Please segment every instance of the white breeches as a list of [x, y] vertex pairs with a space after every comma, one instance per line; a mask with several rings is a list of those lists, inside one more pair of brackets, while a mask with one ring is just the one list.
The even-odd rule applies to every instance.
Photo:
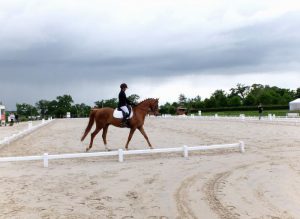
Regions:
[[128, 110], [127, 106], [121, 106], [123, 107], [119, 107], [126, 113], [129, 114], [129, 110]]

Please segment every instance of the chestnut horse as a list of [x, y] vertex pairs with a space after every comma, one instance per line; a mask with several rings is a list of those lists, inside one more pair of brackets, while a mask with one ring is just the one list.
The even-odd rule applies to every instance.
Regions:
[[[91, 135], [90, 145], [86, 149], [88, 152], [92, 147], [94, 138], [102, 128], [103, 132], [102, 136], [105, 147], [107, 149], [106, 144], [107, 146], [106, 136], [109, 125], [113, 125], [117, 127], [122, 127], [122, 119], [116, 118], [113, 117], [113, 113], [114, 109], [112, 108], [101, 108], [97, 109], [92, 109], [89, 116], [89, 122], [81, 139], [82, 142], [90, 131], [95, 121], [96, 123], [96, 127], [94, 131]], [[153, 115], [158, 115], [158, 99], [150, 98], [141, 102], [132, 108], [133, 112], [133, 116], [129, 122], [130, 127], [130, 131], [126, 145], [124, 149], [128, 150], [128, 145], [136, 129], [139, 130], [146, 140], [150, 148], [153, 148], [143, 128], [145, 117], [148, 114], [149, 110], [155, 114]]]

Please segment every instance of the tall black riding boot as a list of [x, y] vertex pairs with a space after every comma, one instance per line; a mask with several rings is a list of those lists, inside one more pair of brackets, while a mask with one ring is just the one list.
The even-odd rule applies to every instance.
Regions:
[[127, 116], [125, 112], [123, 111], [122, 110], [123, 118], [121, 123], [121, 127], [126, 127], [127, 125], [126, 124], [126, 120]]
[[130, 128], [129, 119], [129, 115], [130, 114], [126, 113], [125, 122], [127, 128]]

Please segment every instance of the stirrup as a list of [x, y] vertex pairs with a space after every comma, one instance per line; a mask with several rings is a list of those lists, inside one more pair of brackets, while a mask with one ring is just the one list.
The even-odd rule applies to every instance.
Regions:
[[125, 120], [121, 122], [121, 127], [126, 128], [130, 128], [129, 120]]

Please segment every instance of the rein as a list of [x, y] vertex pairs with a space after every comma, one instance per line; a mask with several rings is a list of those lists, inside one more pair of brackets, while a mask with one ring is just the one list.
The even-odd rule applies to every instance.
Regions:
[[137, 109], [137, 108], [143, 111], [147, 111], [148, 113], [148, 110], [149, 106], [148, 108], [144, 107], [139, 107], [138, 105], [133, 108]]

